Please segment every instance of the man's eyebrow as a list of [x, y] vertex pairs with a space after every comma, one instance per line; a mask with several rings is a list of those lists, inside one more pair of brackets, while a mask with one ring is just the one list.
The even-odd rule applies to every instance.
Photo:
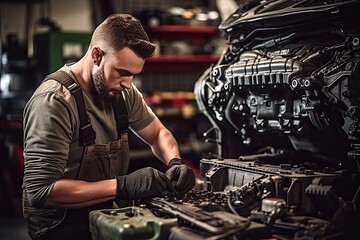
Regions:
[[135, 74], [125, 69], [119, 68], [115, 68], [117, 72], [118, 71], [121, 75], [126, 76], [131, 76], [135, 75]]

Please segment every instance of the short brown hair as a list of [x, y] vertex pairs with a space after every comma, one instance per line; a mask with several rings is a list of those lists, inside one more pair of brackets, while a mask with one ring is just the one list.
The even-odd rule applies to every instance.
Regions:
[[92, 36], [91, 43], [92, 44], [103, 41], [104, 43], [109, 45], [112, 48], [117, 51], [127, 47], [133, 51], [139, 56], [144, 59], [151, 57], [154, 53], [155, 49], [155, 45], [150, 42], [149, 38], [141, 24], [136, 18], [131, 15], [127, 14], [121, 14], [113, 14], [106, 18], [95, 30]]

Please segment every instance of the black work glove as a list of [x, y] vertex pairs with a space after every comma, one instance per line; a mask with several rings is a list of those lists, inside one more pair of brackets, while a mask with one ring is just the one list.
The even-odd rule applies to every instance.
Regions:
[[116, 176], [117, 182], [117, 188], [116, 197], [117, 199], [130, 200], [140, 199], [153, 197], [158, 196], [164, 191], [166, 190], [168, 191], [171, 186], [170, 182], [164, 173], [161, 172], [156, 169], [150, 167], [146, 167], [135, 171], [127, 175], [121, 176]]
[[193, 171], [191, 168], [184, 164], [182, 160], [178, 158], [174, 158], [168, 163], [168, 168], [165, 174], [172, 183], [175, 190], [178, 195], [182, 195], [184, 194], [190, 190], [195, 186], [195, 176]]

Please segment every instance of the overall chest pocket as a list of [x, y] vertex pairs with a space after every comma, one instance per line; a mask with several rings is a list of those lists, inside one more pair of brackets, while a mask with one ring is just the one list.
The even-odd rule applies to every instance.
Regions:
[[123, 159], [122, 152], [122, 146], [120, 141], [116, 141], [105, 144], [96, 144], [88, 146], [85, 149], [84, 155], [79, 170], [78, 179], [88, 181], [97, 181], [106, 179], [113, 178], [122, 166], [121, 162], [129, 160]]

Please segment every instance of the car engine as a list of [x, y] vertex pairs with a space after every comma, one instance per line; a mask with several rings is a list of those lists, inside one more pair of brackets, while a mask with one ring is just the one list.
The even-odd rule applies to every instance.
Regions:
[[360, 36], [359, 27], [360, 17], [356, 13], [360, 5], [359, 1], [248, 1], [219, 26], [229, 46], [216, 66], [211, 66], [196, 83], [195, 90], [199, 107], [214, 126], [205, 134], [218, 145], [218, 159], [202, 159], [203, 175], [210, 191], [219, 191], [231, 186], [241, 209], [234, 212], [284, 231], [294, 227], [300, 218], [304, 225], [302, 230], [298, 226], [292, 229], [291, 237], [318, 236], [330, 235], [335, 232], [340, 235], [351, 226], [359, 225], [359, 122]]
[[[360, 1], [354, 0], [335, 1], [259, 0], [242, 1], [234, 13], [221, 23], [219, 28], [227, 42], [227, 46], [218, 62], [208, 68], [196, 82], [194, 91], [199, 108], [213, 126], [204, 134], [206, 141], [215, 143], [216, 151], [213, 158], [205, 158], [200, 161], [201, 190], [193, 190], [180, 198], [164, 192], [164, 196], [143, 201], [140, 206], [114, 212], [93, 213], [93, 221], [117, 215], [134, 219], [143, 216], [142, 211], [150, 211], [157, 220], [144, 221], [139, 236], [157, 239], [354, 239], [360, 232], [360, 78]], [[128, 227], [124, 221], [123, 234]], [[134, 238], [134, 232], [127, 233]]]

